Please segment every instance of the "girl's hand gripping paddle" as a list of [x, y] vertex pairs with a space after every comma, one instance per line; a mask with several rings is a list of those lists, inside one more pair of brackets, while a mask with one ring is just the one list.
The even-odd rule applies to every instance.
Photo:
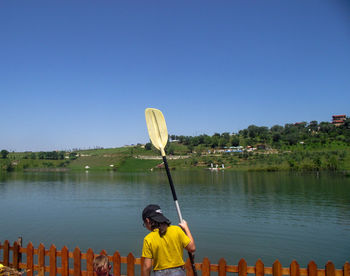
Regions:
[[[164, 151], [166, 145], [168, 141], [168, 134], [165, 120], [163, 115], [161, 111], [157, 109], [151, 108], [147, 108], [145, 111], [146, 122], [150, 139], [154, 147], [156, 147], [161, 153], [166, 171], [171, 189], [174, 201], [180, 222], [182, 222], [182, 217], [176, 194], [169, 168], [166, 158], [165, 149]], [[194, 274], [196, 276], [197, 274], [195, 267], [193, 254], [189, 252], [189, 256]]]

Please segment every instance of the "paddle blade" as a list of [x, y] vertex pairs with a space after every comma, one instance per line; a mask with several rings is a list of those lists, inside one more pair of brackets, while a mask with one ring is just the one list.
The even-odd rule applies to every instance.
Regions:
[[167, 143], [168, 139], [168, 134], [165, 120], [163, 115], [161, 111], [157, 109], [151, 108], [147, 108], [145, 111], [145, 115], [149, 136], [152, 143], [157, 149], [161, 151], [162, 156], [166, 156], [165, 155], [164, 149]]

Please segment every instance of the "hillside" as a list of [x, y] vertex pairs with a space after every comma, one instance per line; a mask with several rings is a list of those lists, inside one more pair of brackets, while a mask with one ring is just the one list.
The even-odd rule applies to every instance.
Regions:
[[[304, 122], [282, 126], [264, 127], [251, 126], [236, 133], [216, 133], [211, 136], [207, 135], [191, 136], [170, 135], [170, 139], [166, 149], [169, 161], [169, 166], [173, 169], [199, 169], [217, 167], [231, 170], [272, 171], [284, 170], [317, 171], [327, 170], [332, 171], [350, 171], [350, 122], [348, 118], [342, 125], [336, 126], [330, 123], [323, 122], [319, 124], [315, 121], [308, 123]], [[162, 162], [159, 152], [149, 142], [145, 145], [124, 146], [119, 148], [66, 151], [10, 153], [3, 149], [0, 164], [2, 171], [43, 170], [63, 171], [68, 170], [100, 170], [127, 171], [147, 171], [159, 168]]]

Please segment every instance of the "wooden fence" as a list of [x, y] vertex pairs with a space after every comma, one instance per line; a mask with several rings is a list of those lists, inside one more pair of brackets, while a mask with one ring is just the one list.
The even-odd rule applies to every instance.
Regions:
[[[48, 249], [41, 243], [37, 249], [34, 248], [32, 243], [29, 243], [26, 248], [21, 246], [20, 242], [15, 241], [12, 247], [7, 240], [2, 244], [0, 242], [0, 256], [3, 255], [3, 260], [0, 259], [0, 263], [4, 265], [19, 269], [27, 270], [27, 276], [37, 275], [42, 276], [46, 275], [53, 276], [60, 274], [63, 276], [75, 275], [73, 276], [94, 276], [93, 267], [93, 259], [99, 254], [94, 254], [93, 249], [88, 249], [86, 253], [82, 253], [77, 246], [71, 253], [65, 245], [60, 251], [53, 245]], [[306, 268], [300, 268], [298, 263], [294, 260], [290, 265], [290, 267], [284, 268], [278, 260], [273, 263], [272, 267], [265, 267], [262, 261], [258, 260], [254, 266], [248, 266], [245, 260], [241, 259], [237, 265], [228, 265], [225, 259], [220, 259], [218, 264], [211, 264], [209, 258], [204, 258], [202, 263], [195, 263], [198, 272], [203, 276], [216, 275], [223, 276], [234, 273], [238, 274], [238, 276], [247, 276], [247, 274], [254, 274], [257, 276], [271, 275], [276, 276], [290, 275], [291, 276], [350, 276], [350, 265], [347, 261], [341, 269], [336, 269], [332, 262], [328, 262], [323, 269], [318, 268], [315, 262], [311, 261]], [[124, 265], [124, 269], [127, 276], [133, 276], [141, 272], [135, 273], [135, 266], [139, 272], [143, 262], [143, 258], [135, 258], [130, 252], [127, 257], [122, 257], [117, 251], [112, 255], [108, 255], [104, 250], [99, 253], [107, 255], [113, 267], [113, 274], [116, 276], [121, 276], [122, 264]], [[189, 259], [185, 264], [187, 276], [193, 276]], [[25, 258], [21, 255], [25, 254]]]

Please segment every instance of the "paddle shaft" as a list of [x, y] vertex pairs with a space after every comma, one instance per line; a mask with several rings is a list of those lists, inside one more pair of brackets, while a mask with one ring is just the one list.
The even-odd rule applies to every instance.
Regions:
[[[179, 218], [179, 221], [182, 222], [182, 216], [181, 211], [179, 206], [175, 189], [173, 183], [169, 168], [166, 157], [165, 155], [162, 155], [163, 160], [166, 171], [171, 189], [174, 201]], [[193, 272], [195, 276], [197, 276], [197, 273], [194, 262], [194, 255], [190, 252], [188, 252]]]

